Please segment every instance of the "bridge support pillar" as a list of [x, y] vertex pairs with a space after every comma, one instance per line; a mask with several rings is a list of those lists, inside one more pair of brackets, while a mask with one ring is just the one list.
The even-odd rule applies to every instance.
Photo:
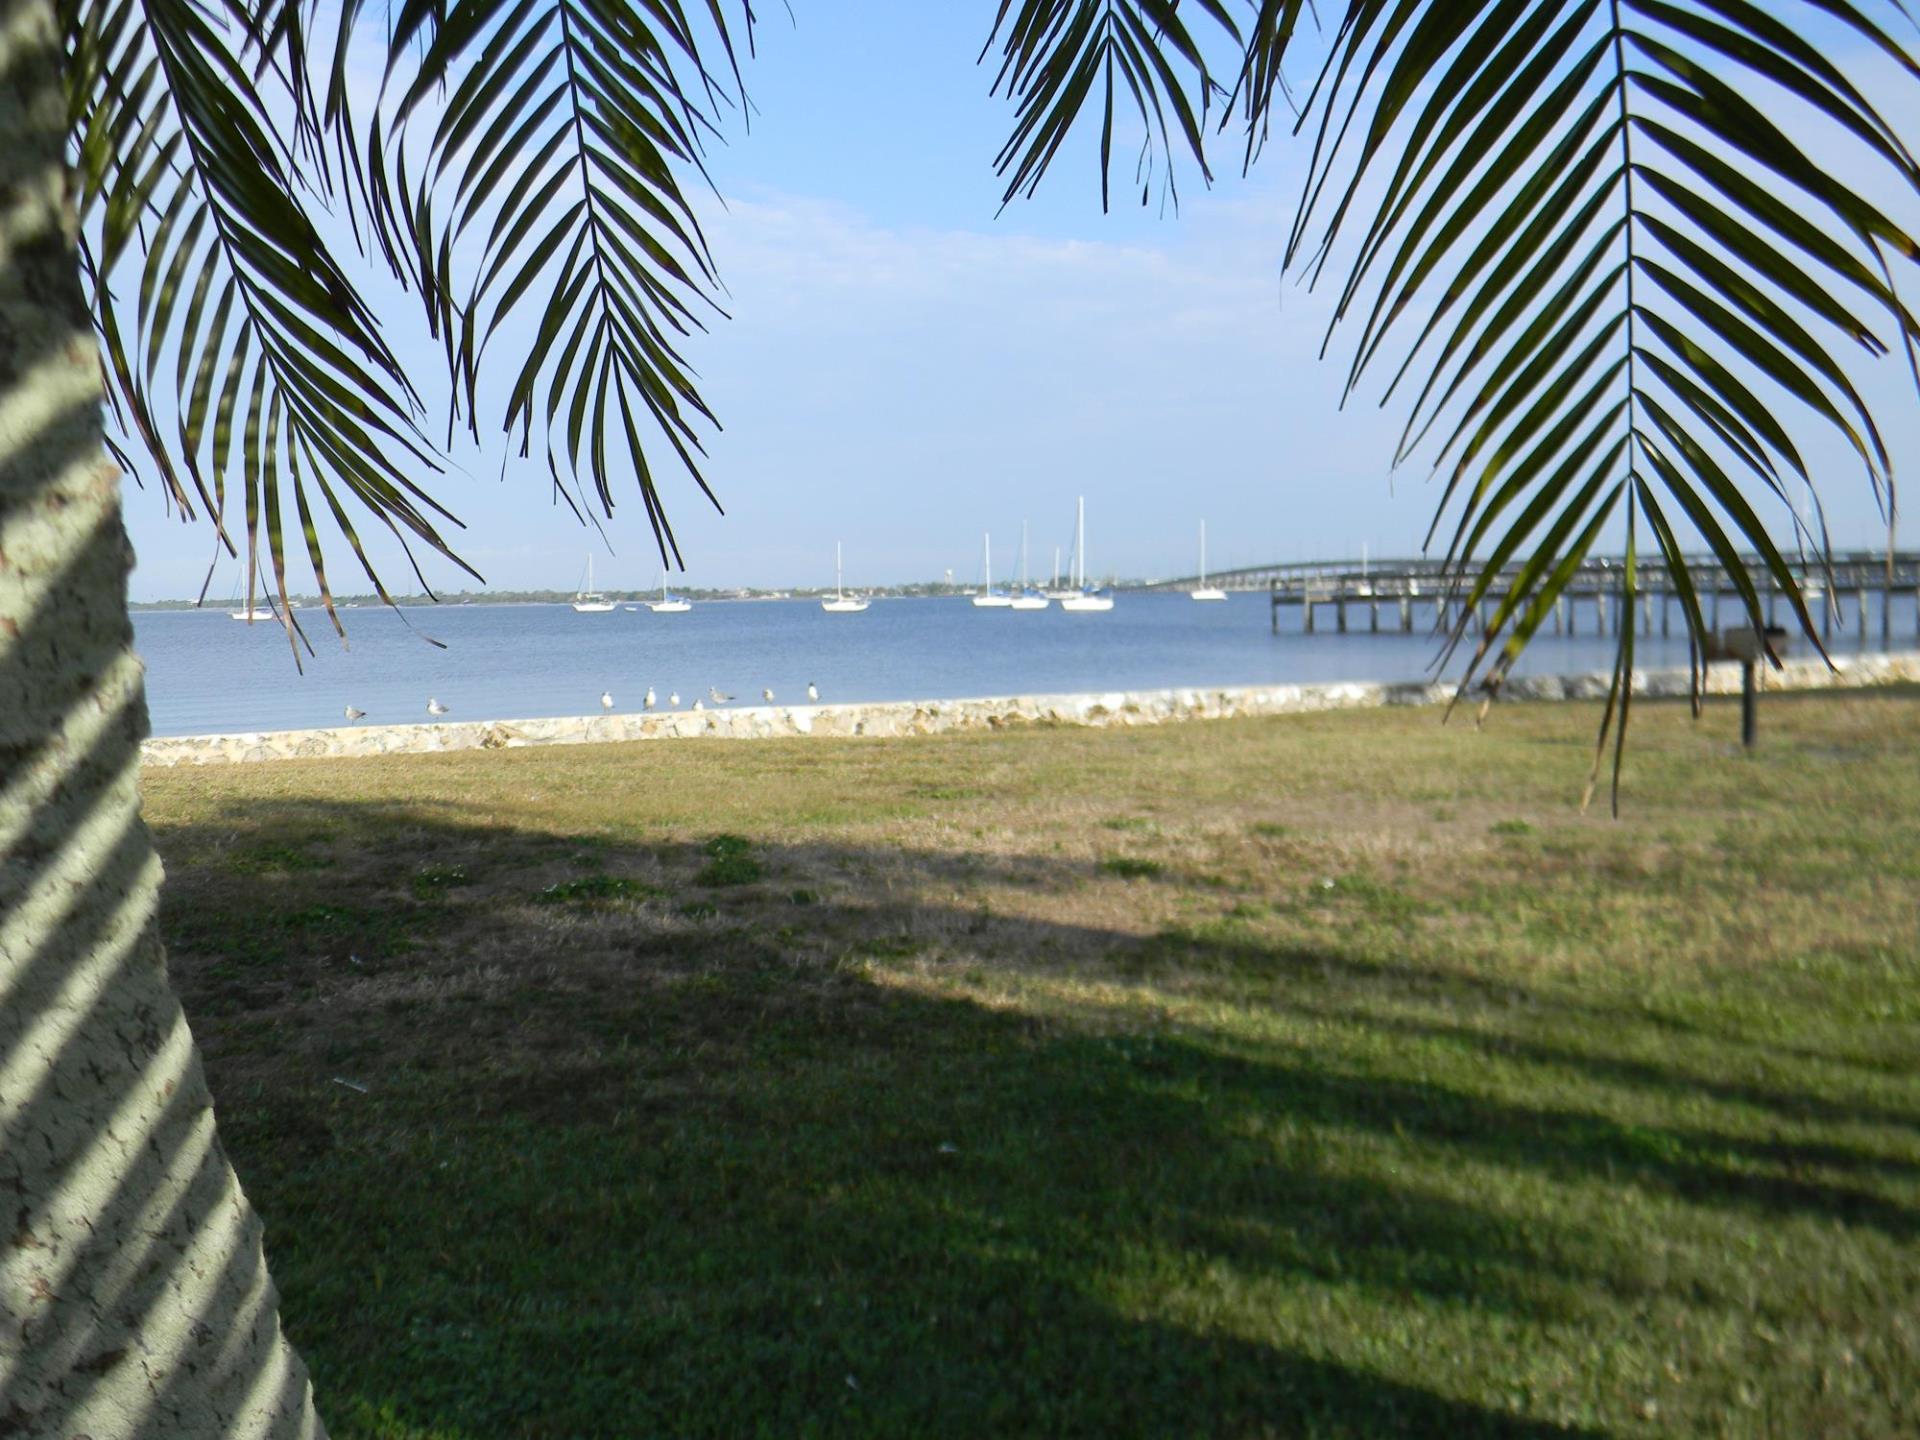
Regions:
[[1413, 608], [1411, 597], [1403, 595], [1399, 600], [1400, 627], [1403, 633], [1412, 633]]
[[1338, 633], [1345, 634], [1348, 629], [1347, 602], [1344, 596], [1336, 600], [1336, 620]]
[[1304, 633], [1309, 634], [1315, 633], [1315, 605], [1312, 597], [1303, 597], [1304, 621]]
[[1370, 615], [1370, 632], [1378, 634], [1379, 630], [1379, 603], [1377, 598], [1370, 597], [1369, 603]]
[[1711, 597], [1711, 611], [1710, 628], [1716, 632], [1720, 631], [1720, 606], [1721, 594], [1717, 581]]
[[1671, 632], [1671, 609], [1670, 598], [1663, 589], [1660, 593], [1659, 613], [1660, 617], [1660, 632], [1663, 639], [1669, 637]]

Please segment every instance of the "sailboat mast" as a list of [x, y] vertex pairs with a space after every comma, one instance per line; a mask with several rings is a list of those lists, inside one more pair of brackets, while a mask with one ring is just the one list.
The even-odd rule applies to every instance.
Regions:
[[985, 593], [991, 594], [992, 590], [991, 571], [991, 556], [990, 533], [985, 533], [983, 537], [983, 574], [984, 582], [983, 589]]
[[1022, 591], [1028, 589], [1028, 522], [1023, 518], [1022, 531], [1021, 564], [1020, 573], [1020, 587]]
[[1206, 588], [1206, 523], [1203, 518], [1200, 522], [1200, 571], [1199, 580], [1200, 588]]
[[1074, 576], [1071, 583], [1075, 589], [1085, 589], [1088, 571], [1085, 554], [1084, 529], [1084, 495], [1077, 498], [1076, 535], [1074, 558]]

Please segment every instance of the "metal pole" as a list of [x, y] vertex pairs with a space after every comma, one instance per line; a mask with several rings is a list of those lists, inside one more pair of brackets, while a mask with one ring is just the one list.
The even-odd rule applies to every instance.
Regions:
[[1743, 746], [1750, 750], [1755, 747], [1757, 735], [1756, 674], [1756, 660], [1747, 660], [1742, 664], [1742, 718], [1741, 725]]

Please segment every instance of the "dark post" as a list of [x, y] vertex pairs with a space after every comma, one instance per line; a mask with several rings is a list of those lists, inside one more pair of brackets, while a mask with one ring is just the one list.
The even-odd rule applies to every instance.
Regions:
[[1743, 746], [1750, 750], [1755, 747], [1757, 735], [1756, 666], [1758, 662], [1754, 659], [1747, 659], [1742, 664], [1742, 712], [1741, 729]]

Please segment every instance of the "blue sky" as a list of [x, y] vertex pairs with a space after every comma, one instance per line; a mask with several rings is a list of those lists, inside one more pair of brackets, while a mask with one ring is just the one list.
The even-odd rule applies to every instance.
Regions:
[[[1279, 263], [1305, 160], [1304, 145], [1278, 138], [1251, 180], [1238, 177], [1230, 138], [1212, 190], [1185, 164], [1178, 213], [1130, 204], [1118, 184], [1114, 214], [1101, 216], [1090, 135], [1063, 156], [1039, 196], [996, 215], [1002, 186], [990, 165], [1014, 112], [987, 93], [993, 65], [975, 66], [993, 5], [799, 0], [765, 7], [746, 81], [756, 110], [749, 130], [735, 120], [710, 164], [725, 201], [704, 208], [731, 315], [689, 349], [725, 431], [711, 437], [709, 478], [729, 513], [718, 517], [690, 483], [674, 482], [667, 499], [694, 584], [830, 584], [834, 540], [844, 540], [850, 584], [977, 575], [982, 531], [993, 532], [997, 574], [1015, 558], [1022, 519], [1030, 521], [1036, 570], [1070, 539], [1075, 495], [1086, 494], [1093, 570], [1139, 576], [1190, 573], [1203, 516], [1215, 569], [1270, 560], [1414, 553], [1436, 499], [1419, 464], [1388, 475], [1400, 411], [1376, 409], [1377, 387], [1337, 410], [1349, 336], [1318, 361], [1330, 301], [1280, 277]], [[463, 449], [437, 491], [468, 524], [456, 547], [496, 586], [571, 588], [591, 547], [600, 584], [628, 588], [656, 583], [659, 567], [637, 491], [621, 494], [603, 540], [552, 501], [543, 465], [517, 464], [500, 483], [501, 440]], [[209, 532], [168, 521], [153, 489], [129, 496], [137, 600], [196, 593], [211, 549]], [[1885, 532], [1857, 469], [1836, 464], [1825, 494], [1837, 544], [1874, 544]], [[1884, 365], [1872, 388], [1886, 403], [1897, 464], [1919, 458], [1912, 392]], [[402, 322], [390, 338], [424, 370], [440, 367], [438, 351]], [[429, 578], [456, 589], [466, 582], [450, 564], [429, 557]], [[336, 588], [359, 589], [343, 544], [333, 566]], [[412, 588], [392, 550], [380, 554], [388, 581]], [[212, 594], [224, 598], [235, 566], [218, 571]]]

